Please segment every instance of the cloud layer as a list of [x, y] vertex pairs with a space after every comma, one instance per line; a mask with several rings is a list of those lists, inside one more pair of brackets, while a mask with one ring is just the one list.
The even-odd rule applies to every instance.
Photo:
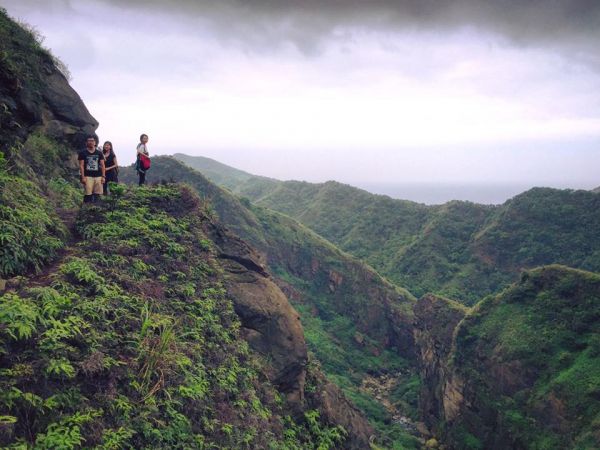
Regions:
[[600, 64], [597, 47], [600, 42], [600, 2], [592, 0], [395, 0], [222, 0], [217, 2], [206, 0], [180, 0], [165, 2], [158, 0], [104, 0], [120, 6], [129, 6], [139, 11], [152, 9], [208, 24], [221, 32], [224, 38], [244, 42], [258, 49], [290, 42], [307, 52], [317, 51], [323, 40], [349, 29], [375, 30], [392, 32], [413, 29], [442, 32], [463, 27], [470, 27], [503, 35], [517, 45], [536, 46], [551, 46], [587, 60], [591, 63]]

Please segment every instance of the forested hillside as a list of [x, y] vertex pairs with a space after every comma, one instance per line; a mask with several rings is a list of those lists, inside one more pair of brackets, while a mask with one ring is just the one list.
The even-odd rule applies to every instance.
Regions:
[[488, 297], [468, 312], [444, 299], [428, 298], [420, 300], [416, 310], [419, 348], [423, 359], [424, 391], [431, 425], [457, 448], [467, 449], [510, 448], [553, 449], [563, 448], [594, 449], [600, 445], [600, 344], [600, 275], [559, 266], [548, 266], [523, 273], [519, 282], [497, 296]]
[[[428, 206], [378, 195], [335, 182], [319, 184], [293, 181], [276, 182], [258, 177], [252, 178], [236, 176], [227, 168], [229, 189], [259, 205], [280, 211], [294, 218], [346, 251], [366, 261], [380, 273], [418, 296], [434, 292], [471, 305], [484, 296], [498, 291], [517, 279], [520, 269], [556, 263], [593, 271], [600, 270], [600, 231], [600, 197], [593, 192], [537, 188], [523, 193], [499, 206], [488, 206], [456, 201], [436, 206]], [[185, 162], [201, 171], [206, 164], [203, 158], [186, 157]]]
[[229, 188], [220, 187], [173, 157], [153, 157], [147, 185], [138, 188], [133, 167], [121, 167], [121, 183], [96, 203], [82, 204], [81, 186], [77, 181], [77, 151], [98, 125], [67, 81], [65, 67], [42, 46], [35, 32], [14, 22], [0, 9], [0, 420], [0, 447], [18, 449], [214, 448], [317, 449], [600, 449], [600, 274], [600, 198], [596, 193], [536, 188], [494, 207], [458, 201], [432, 207], [375, 195], [333, 181], [319, 185], [259, 178], [210, 160], [187, 157], [190, 164], [207, 164], [209, 173]]

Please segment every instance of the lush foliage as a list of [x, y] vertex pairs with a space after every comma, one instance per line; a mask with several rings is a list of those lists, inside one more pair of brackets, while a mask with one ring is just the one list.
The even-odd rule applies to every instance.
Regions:
[[559, 266], [550, 266], [524, 274], [520, 283], [496, 297], [490, 297], [478, 305], [466, 318], [458, 329], [452, 362], [456, 372], [469, 381], [468, 398], [481, 414], [467, 419], [460, 418], [453, 423], [449, 431], [454, 440], [463, 442], [464, 448], [476, 448], [476, 441], [486, 448], [503, 441], [513, 447], [539, 449], [568, 448], [593, 448], [598, 444], [600, 419], [599, 397], [600, 387], [600, 276]]
[[0, 169], [0, 277], [5, 277], [26, 272], [30, 270], [40, 270], [43, 264], [55, 256], [57, 251], [63, 247], [66, 231], [63, 224], [54, 211], [54, 205], [45, 198], [37, 185], [30, 181], [11, 175], [4, 170]]
[[215, 257], [214, 247], [202, 230], [207, 217], [199, 199], [185, 188], [165, 186], [121, 193], [103, 205], [82, 208], [77, 225], [80, 241], [52, 272], [33, 283], [26, 281], [0, 297], [0, 390], [2, 445], [17, 448], [26, 444], [41, 448], [168, 448], [271, 448], [278, 449], [329, 448], [344, 439], [343, 430], [323, 424], [315, 410], [298, 419], [285, 418], [283, 400], [260, 373], [261, 361], [251, 353], [239, 333], [240, 323], [222, 285], [222, 271]]

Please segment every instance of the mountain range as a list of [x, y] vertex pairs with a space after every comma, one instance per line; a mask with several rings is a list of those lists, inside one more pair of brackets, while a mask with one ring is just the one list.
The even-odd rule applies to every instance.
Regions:
[[99, 126], [61, 71], [62, 65], [41, 45], [35, 34], [0, 11], [0, 445], [6, 448], [247, 448], [302, 449], [306, 448], [587, 449], [600, 448], [600, 225], [597, 193], [535, 188], [495, 207], [457, 201], [431, 206], [379, 196], [336, 182], [317, 184], [261, 178], [199, 157], [153, 157], [147, 186], [137, 187], [134, 167], [121, 168], [121, 183], [98, 203], [82, 205], [76, 155], [84, 137]]
[[594, 192], [535, 188], [518, 195], [499, 206], [482, 205], [460, 201], [452, 201], [442, 205], [430, 206], [369, 193], [351, 186], [331, 181], [321, 184], [256, 177], [205, 158], [177, 154], [173, 156], [205, 174], [209, 179], [258, 205], [279, 211], [299, 221], [342, 249], [368, 263], [382, 275], [419, 297], [431, 291], [471, 306], [484, 296], [496, 292], [516, 281], [521, 270], [556, 263], [593, 271], [600, 271], [598, 252], [600, 236], [594, 224], [600, 223], [600, 198]]

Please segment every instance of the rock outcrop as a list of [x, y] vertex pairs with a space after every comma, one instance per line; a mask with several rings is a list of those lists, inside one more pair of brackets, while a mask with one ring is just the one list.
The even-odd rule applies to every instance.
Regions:
[[414, 331], [415, 339], [420, 355], [419, 362], [422, 385], [419, 403], [420, 410], [426, 424], [433, 431], [438, 431], [439, 424], [449, 415], [454, 416], [462, 401], [459, 387], [457, 388], [456, 380], [449, 380], [448, 357], [452, 349], [453, 335], [457, 325], [464, 317], [468, 309], [454, 301], [429, 294], [420, 299], [414, 307], [415, 315]]
[[227, 272], [225, 279], [227, 290], [233, 301], [236, 314], [240, 317], [244, 331], [245, 338], [256, 351], [263, 355], [270, 365], [269, 378], [287, 397], [289, 402], [299, 410], [304, 399], [304, 387], [306, 375], [307, 351], [299, 316], [280, 289], [271, 279], [263, 265], [260, 255], [243, 241], [233, 235], [224, 228], [210, 224], [209, 234], [219, 249], [218, 256]]
[[540, 448], [599, 448], [600, 432], [597, 421], [600, 405], [598, 394], [600, 390], [600, 356], [597, 345], [600, 334], [600, 275], [559, 266], [549, 266], [523, 273], [521, 281], [497, 296], [486, 298], [466, 314], [455, 304], [430, 296], [418, 302], [416, 310], [416, 340], [421, 350], [423, 382], [422, 403], [424, 418], [450, 448], [506, 448], [517, 449]]
[[264, 256], [221, 226], [207, 223], [207, 233], [218, 247], [218, 256], [226, 273], [224, 278], [227, 291], [233, 301], [235, 311], [242, 323], [244, 337], [255, 351], [264, 356], [269, 368], [267, 375], [272, 383], [277, 386], [279, 391], [285, 394], [289, 404], [297, 414], [307, 407], [319, 410], [323, 419], [332, 426], [341, 425], [350, 437], [345, 444], [345, 448], [356, 449], [367, 448], [374, 431], [365, 418], [346, 398], [338, 387], [327, 380], [320, 370], [314, 370], [310, 373], [311, 383], [318, 387], [305, 398], [305, 388], [307, 376], [307, 350], [299, 315], [290, 304], [283, 292], [275, 283], [264, 266]]
[[81, 147], [86, 134], [93, 134], [98, 127], [98, 123], [90, 113], [78, 94], [69, 84], [67, 79], [57, 66], [57, 60], [46, 50], [41, 45], [33, 34], [11, 20], [4, 10], [0, 11], [0, 151], [6, 152], [17, 142], [24, 142], [31, 133], [39, 132], [51, 138], [75, 148]]

